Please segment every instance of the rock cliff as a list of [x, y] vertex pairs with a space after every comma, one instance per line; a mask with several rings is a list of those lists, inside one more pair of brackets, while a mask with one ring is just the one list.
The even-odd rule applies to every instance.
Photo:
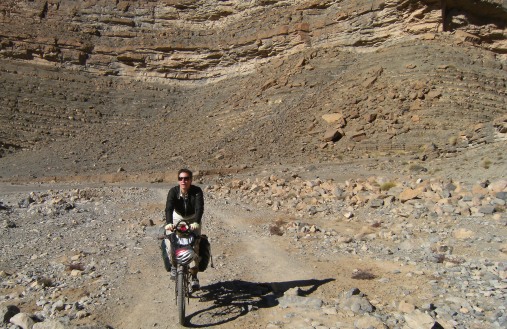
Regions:
[[211, 80], [251, 71], [260, 63], [276, 57], [284, 57], [307, 48], [339, 47], [359, 52], [372, 51], [401, 40], [420, 35], [442, 31], [459, 31], [461, 38], [481, 44], [484, 48], [496, 53], [506, 53], [505, 23], [507, 16], [507, 3], [500, 1], [386, 1], [382, 0], [342, 1], [221, 1], [185, 1], [4, 1], [0, 8], [2, 15], [1, 55], [6, 58], [27, 60], [42, 65], [61, 65], [85, 70], [96, 74], [126, 76], [162, 82], [177, 80]]
[[139, 156], [128, 161], [134, 169], [153, 170], [185, 164], [211, 167], [235, 164], [333, 161], [348, 153], [423, 152], [422, 158], [452, 153], [474, 145], [504, 140], [506, 91], [507, 5], [504, 1], [371, 0], [351, 1], [195, 1], [191, 0], [141, 1], [11, 1], [0, 3], [0, 65], [3, 90], [0, 139], [6, 176], [14, 174], [11, 163], [19, 162], [17, 149], [30, 149], [35, 163], [45, 158], [45, 170], [15, 168], [33, 174], [118, 168], [133, 152]]

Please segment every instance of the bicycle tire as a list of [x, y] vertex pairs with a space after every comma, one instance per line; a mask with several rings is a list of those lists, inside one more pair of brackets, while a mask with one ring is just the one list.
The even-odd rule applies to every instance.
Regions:
[[178, 271], [176, 283], [177, 289], [177, 302], [179, 321], [180, 325], [184, 325], [185, 323], [185, 304], [186, 300], [185, 281], [185, 276], [184, 271]]

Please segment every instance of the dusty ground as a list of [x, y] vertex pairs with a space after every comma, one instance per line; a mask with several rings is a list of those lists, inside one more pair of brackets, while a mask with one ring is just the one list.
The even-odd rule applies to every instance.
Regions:
[[[339, 255], [325, 250], [317, 256], [313, 250], [318, 243], [311, 243], [302, 248], [292, 235], [280, 237], [269, 234], [268, 226], [285, 215], [235, 202], [228, 204], [222, 200], [210, 200], [207, 205], [205, 228], [212, 240], [215, 267], [201, 274], [202, 291], [190, 303], [189, 326], [193, 327], [254, 328], [265, 328], [267, 324], [289, 322], [289, 327], [307, 327], [313, 320], [325, 327], [333, 327], [337, 322], [353, 324], [356, 319], [330, 315], [324, 318], [319, 310], [279, 308], [269, 295], [279, 297], [290, 288], [301, 287], [311, 297], [330, 301], [336, 299], [342, 293], [356, 287], [373, 299], [380, 309], [387, 309], [393, 301], [407, 300], [419, 305], [433, 300], [435, 296], [430, 283], [431, 273], [412, 275], [422, 269], [416, 264], [406, 264], [393, 257], [354, 255]], [[160, 266], [157, 247], [147, 238], [146, 248], [149, 258], [143, 256], [132, 262], [143, 270], [116, 293], [123, 304], [111, 308], [112, 317], [101, 318], [117, 328], [174, 327], [167, 322], [177, 322], [172, 283]], [[323, 166], [307, 173], [307, 177], [332, 177], [345, 180], [359, 176], [367, 176], [373, 173], [388, 174], [390, 170], [403, 170], [398, 163], [380, 170], [376, 160], [338, 166]], [[476, 181], [485, 175], [479, 164], [452, 159], [437, 161], [431, 164], [437, 167], [441, 166], [443, 176]], [[361, 218], [352, 222], [315, 221], [308, 220], [329, 230], [334, 229], [340, 232], [359, 232], [367, 218]], [[389, 278], [388, 282], [379, 284], [378, 280], [358, 280], [352, 278], [352, 273], [359, 269], [373, 273], [379, 278]], [[506, 162], [498, 158], [496, 172], [488, 172], [488, 176], [501, 177], [507, 170]], [[487, 246], [478, 244], [462, 251], [466, 256], [479, 255]], [[507, 256], [492, 252], [492, 259], [507, 261]], [[129, 297], [131, 302], [138, 301], [135, 306], [129, 303]], [[146, 282], [142, 287], [135, 283]], [[161, 196], [166, 189], [159, 189]], [[506, 145], [498, 145], [501, 149]]]
[[[366, 294], [376, 308], [377, 315], [395, 312], [400, 301], [406, 301], [418, 306], [433, 302], [440, 297], [431, 282], [436, 278], [427, 263], [414, 262], [413, 256], [387, 241], [371, 241], [364, 245], [374, 252], [344, 252], [334, 248], [326, 249], [322, 235], [288, 234], [280, 236], [270, 234], [269, 226], [278, 220], [291, 221], [290, 216], [232, 198], [218, 198], [211, 193], [206, 196], [205, 231], [211, 239], [215, 267], [200, 275], [202, 290], [190, 301], [188, 309], [188, 327], [265, 328], [271, 325], [281, 328], [315, 327], [319, 325], [325, 328], [352, 326], [357, 317], [347, 313], [323, 312], [327, 305], [330, 310], [343, 293], [355, 288]], [[98, 195], [87, 202], [99, 227], [92, 226], [77, 213], [70, 213], [38, 226], [29, 226], [29, 219], [38, 221], [37, 216], [11, 217], [17, 224], [18, 228], [3, 228], [2, 240], [8, 248], [3, 256], [10, 257], [17, 252], [21, 257], [15, 261], [2, 259], [0, 269], [11, 275], [29, 270], [43, 275], [45, 266], [77, 254], [85, 255], [83, 261], [102, 265], [95, 270], [101, 274], [87, 280], [76, 290], [63, 288], [56, 296], [65, 296], [69, 302], [87, 294], [95, 304], [85, 318], [71, 320], [76, 324], [94, 323], [119, 328], [175, 328], [177, 321], [173, 285], [163, 267], [160, 256], [158, 235], [165, 198], [170, 182], [150, 183], [150, 176], [111, 176], [94, 177], [67, 177], [58, 181], [42, 181], [37, 184], [24, 182], [2, 183], [2, 203], [12, 204], [34, 191], [57, 191], [62, 195], [67, 191], [92, 189]], [[245, 170], [227, 175], [204, 175], [196, 182], [204, 187], [225, 179], [263, 176], [270, 173], [297, 172], [307, 179], [322, 177], [343, 181], [347, 179], [374, 175], [399, 176], [410, 173], [407, 168], [409, 159], [400, 158], [396, 160], [368, 159], [334, 165], [260, 168]], [[498, 144], [490, 148], [475, 149], [454, 158], [438, 159], [425, 163], [428, 169], [440, 177], [457, 181], [477, 181], [502, 178], [507, 169], [503, 151], [505, 144]], [[470, 261], [486, 257], [493, 262], [507, 261], [505, 254], [498, 251], [502, 244], [488, 242], [488, 235], [505, 236], [505, 226], [501, 221], [488, 221], [438, 221], [433, 228], [436, 232], [465, 224], [479, 235], [473, 244], [454, 240], [455, 256], [464, 256]], [[355, 235], [371, 220], [368, 209], [358, 210], [355, 219], [351, 221], [335, 218], [308, 218], [303, 220], [324, 230]], [[323, 308], [280, 306], [281, 298], [292, 288], [300, 288], [304, 297], [324, 300]], [[27, 249], [31, 243], [23, 243], [23, 235], [33, 231], [37, 227], [41, 236], [61, 235], [61, 239], [40, 239], [35, 250]], [[20, 304], [23, 312], [37, 312], [38, 308], [28, 292]], [[481, 156], [497, 155], [489, 170], [481, 167]], [[359, 270], [372, 274], [375, 278], [367, 280], [354, 279], [353, 274]], [[4, 303], [13, 303], [11, 288], [3, 284]], [[103, 295], [93, 295], [100, 287], [102, 281], [108, 283]], [[423, 234], [414, 236], [413, 242], [423, 241], [432, 237]], [[393, 255], [375, 253], [392, 249]], [[154, 226], [144, 226], [147, 220], [153, 220]], [[32, 256], [38, 254], [46, 250], [31, 263]], [[66, 226], [65, 221], [75, 221], [74, 225]], [[36, 271], [37, 259], [43, 263]], [[442, 290], [448, 287], [442, 279]], [[90, 251], [96, 248], [103, 252]], [[422, 177], [429, 174], [417, 173]]]

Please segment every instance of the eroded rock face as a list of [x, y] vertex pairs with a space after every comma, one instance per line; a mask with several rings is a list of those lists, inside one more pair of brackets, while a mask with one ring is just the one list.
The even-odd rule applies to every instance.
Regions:
[[[192, 1], [2, 1], [0, 9], [0, 82], [2, 89], [0, 120], [0, 169], [4, 177], [15, 175], [42, 176], [94, 171], [112, 172], [121, 167], [127, 170], [162, 170], [187, 166], [203, 168], [259, 164], [323, 162], [382, 153], [413, 153], [422, 160], [451, 155], [473, 146], [505, 141], [506, 67], [506, 7], [503, 1], [408, 1], [238, 1]], [[340, 120], [327, 120], [338, 113]]]
[[63, 64], [77, 67], [102, 75], [116, 75], [163, 81], [168, 79], [189, 80], [216, 79], [253, 70], [256, 62], [297, 52], [305, 48], [336, 47], [353, 48], [360, 51], [372, 51], [384, 45], [412, 36], [441, 31], [463, 31], [471, 35], [461, 37], [473, 43], [484, 43], [483, 47], [499, 53], [507, 51], [505, 29], [506, 9], [503, 1], [380, 1], [254, 1], [248, 2], [236, 0], [216, 3], [208, 1], [90, 1], [84, 2], [52, 1], [4, 1], [0, 6], [2, 24], [1, 57], [26, 60], [41, 64]]

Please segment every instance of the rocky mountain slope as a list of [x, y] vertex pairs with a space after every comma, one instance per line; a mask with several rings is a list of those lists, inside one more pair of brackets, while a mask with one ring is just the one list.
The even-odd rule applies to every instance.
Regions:
[[477, 144], [504, 140], [506, 91], [506, 5], [500, 1], [221, 1], [217, 4], [201, 1], [89, 1], [85, 2], [47, 1], [4, 1], [0, 6], [1, 69], [2, 103], [0, 140], [2, 144], [1, 172], [3, 177], [57, 175], [68, 173], [127, 171], [161, 171], [186, 165], [203, 169], [278, 163], [326, 162], [355, 157], [400, 153], [414, 153], [426, 158], [453, 153]]

